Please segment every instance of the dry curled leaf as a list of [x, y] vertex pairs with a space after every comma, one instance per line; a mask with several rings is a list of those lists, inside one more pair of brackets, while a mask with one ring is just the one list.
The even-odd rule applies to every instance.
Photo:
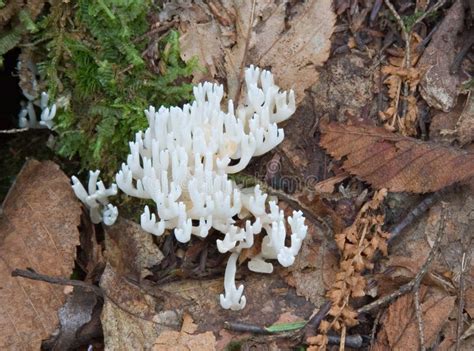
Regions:
[[422, 193], [436, 191], [451, 184], [468, 179], [474, 175], [474, 154], [451, 147], [435, 144], [393, 134], [382, 128], [366, 126], [345, 125], [341, 124], [322, 122], [321, 127], [322, 136], [320, 144], [331, 155], [339, 160], [344, 158], [343, 165], [344, 169], [377, 188], [386, 188], [391, 191], [396, 192], [404, 191], [418, 193]]
[[[226, 78], [229, 95], [233, 98], [238, 95], [241, 79], [242, 67], [253, 64], [263, 67], [270, 67], [279, 85], [284, 89], [294, 88], [298, 101], [304, 98], [304, 91], [316, 82], [318, 77], [317, 67], [322, 65], [328, 59], [330, 47], [330, 38], [334, 29], [335, 17], [331, 0], [312, 0], [301, 3], [295, 3], [287, 0], [279, 2], [268, 1], [224, 0], [217, 6], [215, 2], [207, 4], [199, 2], [193, 7], [184, 7], [179, 16], [182, 20], [181, 54], [184, 60], [197, 56], [213, 78]], [[189, 11], [207, 14], [207, 21], [189, 22]]]
[[60, 327], [58, 331], [52, 339], [43, 342], [43, 348], [49, 350], [69, 350], [76, 349], [84, 345], [88, 345], [91, 339], [102, 337], [102, 327], [100, 323], [100, 313], [102, 305], [102, 301], [98, 299], [95, 293], [81, 287], [74, 287], [73, 292], [68, 295], [66, 303], [60, 308], [58, 313], [60, 322]]
[[25, 165], [18, 176], [3, 205], [3, 211], [0, 215], [0, 305], [2, 309], [0, 316], [0, 349], [39, 350], [42, 340], [47, 338], [56, 328], [58, 323], [58, 310], [63, 304], [66, 297], [63, 292], [63, 288], [43, 282], [11, 277], [11, 271], [16, 268], [30, 268], [47, 275], [69, 277], [74, 266], [76, 247], [79, 243], [79, 232], [77, 228], [80, 222], [81, 208], [70, 186], [69, 178], [63, 173], [55, 163], [49, 161], [41, 162], [30, 160]]

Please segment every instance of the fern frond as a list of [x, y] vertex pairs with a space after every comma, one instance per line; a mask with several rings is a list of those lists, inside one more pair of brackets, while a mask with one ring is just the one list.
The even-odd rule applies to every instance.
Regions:
[[0, 55], [2, 55], [9, 51], [18, 45], [21, 40], [23, 32], [23, 29], [18, 26], [8, 32], [1, 37], [0, 38]]

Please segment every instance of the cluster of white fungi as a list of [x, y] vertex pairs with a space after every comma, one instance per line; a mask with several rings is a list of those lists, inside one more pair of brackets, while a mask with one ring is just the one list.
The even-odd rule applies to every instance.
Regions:
[[[243, 295], [243, 286], [236, 287], [235, 278], [238, 256], [242, 250], [254, 246], [254, 235], [263, 235], [261, 252], [248, 262], [249, 269], [256, 272], [271, 273], [274, 266], [267, 260], [276, 260], [284, 267], [292, 265], [307, 233], [303, 215], [300, 211], [295, 211], [287, 219], [275, 201], [267, 201], [267, 195], [257, 186], [250, 188], [240, 188], [228, 175], [241, 171], [247, 166], [252, 157], [264, 154], [280, 143], [284, 137], [284, 132], [276, 124], [289, 118], [295, 111], [295, 99], [293, 91], [283, 93], [274, 83], [272, 73], [251, 66], [245, 71], [246, 95], [245, 103], [235, 109], [232, 100], [228, 101], [226, 112], [222, 110], [223, 89], [221, 85], [209, 83], [200, 84], [194, 87], [194, 102], [178, 107], [156, 109], [152, 107], [145, 111], [149, 126], [146, 130], [137, 133], [134, 141], [130, 142], [130, 153], [116, 176], [116, 184], [125, 194], [144, 199], [151, 199], [155, 204], [154, 208], [145, 207], [141, 219], [142, 228], [158, 237], [171, 230], [179, 242], [188, 242], [193, 235], [204, 239], [213, 229], [223, 234], [216, 244], [221, 253], [231, 252], [226, 268], [224, 283], [225, 293], [220, 295], [220, 302], [223, 308], [237, 310], [244, 308], [247, 299]], [[97, 222], [103, 219], [106, 224], [111, 225], [117, 216], [117, 210], [107, 202], [107, 197], [116, 193], [116, 186], [106, 189], [102, 182], [97, 182], [98, 172], [91, 172], [88, 193], [77, 179], [73, 179], [75, 193], [90, 208], [92, 219]], [[286, 227], [291, 229], [290, 240], [286, 240], [287, 236]], [[241, 220], [242, 226], [236, 225], [236, 218]]]

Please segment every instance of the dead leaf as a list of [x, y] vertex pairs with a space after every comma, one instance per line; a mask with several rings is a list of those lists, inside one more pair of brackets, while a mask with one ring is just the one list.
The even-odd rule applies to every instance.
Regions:
[[[459, 291], [459, 278], [463, 246], [462, 243], [466, 236], [470, 236], [470, 222], [474, 208], [474, 196], [472, 196], [472, 188], [465, 186], [444, 196], [442, 200], [447, 202], [445, 225], [445, 229], [437, 257], [433, 262], [423, 280], [423, 284], [429, 292], [454, 298]], [[394, 243], [391, 248], [391, 253], [386, 262], [381, 262], [384, 279], [378, 281], [378, 295], [382, 296], [392, 292], [414, 277], [427, 257], [432, 247], [433, 239], [437, 232], [442, 211], [442, 203], [433, 205], [426, 215], [421, 218], [416, 224], [410, 227], [400, 240]], [[449, 317], [443, 320], [447, 323], [440, 333], [442, 341], [437, 348], [441, 350], [452, 350], [456, 339], [457, 309], [457, 304]], [[474, 282], [474, 263], [472, 259], [464, 277], [466, 290], [465, 299], [465, 309], [468, 313], [473, 310], [474, 293], [470, 295]], [[472, 341], [467, 340], [461, 344], [461, 350], [471, 350]], [[389, 276], [395, 284], [390, 285], [387, 281], [386, 276]]]
[[[210, 20], [204, 23], [190, 23], [185, 20], [189, 15], [185, 14], [186, 10], [197, 11], [188, 7], [183, 9], [182, 19], [181, 54], [184, 60], [196, 55], [214, 78], [226, 78], [229, 96], [233, 98], [238, 95], [243, 67], [252, 64], [262, 67], [270, 67], [281, 89], [295, 89], [297, 103], [304, 98], [304, 91], [316, 82], [318, 77], [317, 67], [321, 66], [329, 56], [330, 40], [335, 24], [335, 17], [330, 0], [313, 0], [295, 4], [287, 0], [276, 3], [272, 1], [263, 1], [225, 0], [217, 7], [200, 3], [200, 9], [207, 13]], [[287, 19], [287, 13], [290, 6], [292, 17]]]
[[312, 223], [308, 221], [308, 234], [303, 242], [301, 250], [296, 259], [294, 264], [287, 269], [281, 272], [281, 274], [289, 285], [295, 288], [298, 295], [303, 296], [317, 306], [322, 305], [325, 301], [325, 292], [332, 279], [325, 279], [333, 277], [337, 270], [337, 254], [336, 250], [330, 250], [328, 242], [319, 240], [322, 231]]
[[343, 173], [327, 179], [323, 181], [319, 182], [314, 185], [314, 191], [318, 193], [326, 193], [330, 194], [334, 192], [335, 186], [336, 184], [341, 182], [346, 179], [349, 175], [347, 172], [343, 172]]
[[216, 350], [216, 339], [214, 335], [211, 331], [195, 334], [197, 327], [193, 322], [192, 318], [189, 314], [185, 314], [183, 318], [183, 324], [180, 332], [174, 331], [166, 331], [160, 334], [160, 336], [156, 339], [152, 349], [154, 351], [169, 351], [167, 350], [186, 351], [198, 350], [207, 351], [212, 351]]
[[[471, 226], [469, 225], [474, 209], [474, 197], [470, 188], [466, 186], [445, 196], [443, 200], [449, 203], [446, 208], [447, 214], [445, 221], [445, 229], [442, 240], [440, 244], [440, 254], [430, 267], [430, 272], [435, 273], [441, 275], [452, 270], [452, 275], [459, 278], [463, 245], [462, 243], [464, 238], [469, 238], [470, 230]], [[435, 237], [438, 231], [440, 218], [442, 210], [441, 204], [437, 203], [432, 206], [425, 216], [417, 223], [407, 230], [403, 235], [403, 239], [392, 244], [388, 262], [386, 262], [384, 270], [390, 266], [404, 267], [412, 273], [404, 274], [408, 278], [412, 275], [416, 274], [424, 261], [427, 258]], [[474, 282], [474, 260], [471, 260], [468, 272], [472, 272], [465, 275], [466, 280], [465, 285], [468, 290]], [[426, 276], [429, 278], [430, 273]]]
[[417, 67], [424, 71], [420, 84], [420, 92], [425, 101], [431, 106], [447, 112], [455, 106], [457, 97], [462, 79], [459, 75], [450, 73], [450, 67], [455, 57], [457, 50], [456, 51], [457, 34], [462, 31], [464, 19], [464, 9], [462, 1], [456, 0], [447, 13], [423, 54], [419, 61]]
[[342, 125], [342, 124], [322, 122], [321, 127], [322, 135], [320, 145], [326, 149], [332, 156], [339, 160], [345, 158], [343, 165], [344, 169], [377, 188], [387, 188], [391, 191], [396, 192], [403, 191], [421, 193], [436, 191], [451, 184], [468, 179], [474, 175], [474, 154], [450, 147], [392, 134], [382, 128], [366, 126]]
[[105, 245], [106, 247], [105, 256], [107, 260], [118, 274], [128, 277], [138, 282], [152, 273], [147, 269], [159, 264], [163, 258], [163, 255], [156, 244], [153, 241], [153, 236], [146, 232], [137, 224], [133, 222], [119, 217], [115, 225], [105, 228], [106, 238]]
[[466, 290], [466, 295], [465, 308], [467, 312], [471, 318], [474, 318], [474, 287], [473, 287]]
[[[163, 301], [166, 297], [158, 298], [159, 292], [151, 294], [138, 285], [115, 272], [111, 265], [107, 264], [106, 268], [101, 278], [100, 286], [104, 290], [106, 297], [101, 317], [103, 329], [105, 348], [111, 350], [148, 350], [152, 348], [154, 341], [163, 331], [178, 328], [183, 313], [175, 307], [167, 308]], [[182, 300], [176, 299], [178, 305]]]
[[163, 301], [150, 294], [139, 285], [143, 277], [148, 274], [148, 268], [159, 263], [163, 257], [157, 246], [153, 243], [152, 236], [142, 230], [138, 224], [119, 218], [117, 223], [106, 230], [105, 243], [106, 249], [105, 256], [108, 262], [101, 278], [100, 285], [106, 296], [101, 318], [104, 332], [104, 340], [106, 349], [122, 350], [135, 349], [151, 349], [153, 342], [159, 335], [161, 331], [179, 326], [181, 317], [179, 312], [167, 309], [162, 305]]
[[[446, 324], [441, 333], [442, 337], [441, 336], [442, 341], [437, 345], [436, 350], [439, 351], [451, 351], [456, 349], [457, 329], [457, 323], [455, 318], [449, 318]], [[459, 351], [472, 351], [474, 348], [474, 338], [472, 338], [472, 334], [474, 331], [474, 324], [470, 324], [472, 325], [460, 336], [460, 340]], [[456, 314], [456, 310], [455, 308], [450, 317], [454, 317], [455, 312]]]
[[84, 281], [93, 284], [97, 284], [105, 267], [105, 259], [103, 255], [103, 240], [99, 240], [96, 231], [96, 226], [92, 223], [87, 209], [83, 206], [81, 218], [81, 225], [79, 226], [80, 236], [80, 244], [81, 250], [78, 251], [76, 262], [77, 264], [86, 274]]
[[[405, 350], [420, 349], [417, 323], [413, 299], [413, 294], [408, 294], [399, 298], [393, 303], [389, 307], [385, 315], [382, 319], [382, 328], [377, 337], [374, 347], [374, 351], [391, 349], [392, 350]], [[430, 347], [433, 343], [454, 307], [456, 298], [455, 296], [449, 296], [439, 291], [431, 290], [427, 294], [420, 294], [422, 317], [424, 328], [425, 347]]]
[[434, 142], [450, 144], [457, 139], [458, 135], [456, 128], [457, 123], [461, 115], [463, 110], [466, 103], [465, 99], [459, 98], [457, 104], [451, 111], [447, 112], [440, 111], [434, 112], [431, 118], [431, 122], [429, 130], [429, 139]]
[[91, 340], [102, 336], [102, 328], [100, 322], [100, 311], [103, 303], [97, 299], [97, 295], [93, 292], [80, 287], [74, 287], [73, 292], [68, 295], [66, 303], [60, 308], [58, 313], [60, 321], [60, 328], [58, 334], [50, 341], [43, 342], [43, 348], [50, 350], [68, 350], [75, 349], [88, 344]]
[[450, 135], [459, 140], [462, 145], [468, 144], [474, 140], [474, 94], [469, 91], [469, 95], [466, 101], [464, 108], [459, 116], [454, 130], [441, 130], [441, 135]]
[[42, 340], [47, 338], [58, 326], [58, 310], [63, 304], [66, 298], [61, 287], [42, 282], [10, 277], [11, 271], [16, 268], [32, 268], [46, 275], [69, 277], [74, 266], [76, 247], [79, 243], [79, 233], [77, 227], [80, 222], [81, 208], [71, 188], [69, 179], [55, 163], [49, 161], [41, 162], [30, 160], [25, 165], [18, 176], [3, 205], [3, 212], [0, 216], [0, 305], [2, 309], [0, 316], [0, 349], [39, 349]]

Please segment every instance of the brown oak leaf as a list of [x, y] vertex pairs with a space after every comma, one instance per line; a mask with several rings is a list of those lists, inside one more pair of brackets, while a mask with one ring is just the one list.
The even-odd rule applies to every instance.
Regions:
[[322, 122], [321, 127], [322, 135], [320, 145], [327, 150], [329, 154], [339, 160], [343, 158], [343, 168], [376, 188], [385, 188], [396, 193], [404, 191], [418, 193], [432, 192], [457, 182], [465, 180], [474, 175], [474, 154], [455, 148], [418, 140], [413, 138], [396, 135], [378, 127], [366, 126], [346, 125], [334, 123]]

